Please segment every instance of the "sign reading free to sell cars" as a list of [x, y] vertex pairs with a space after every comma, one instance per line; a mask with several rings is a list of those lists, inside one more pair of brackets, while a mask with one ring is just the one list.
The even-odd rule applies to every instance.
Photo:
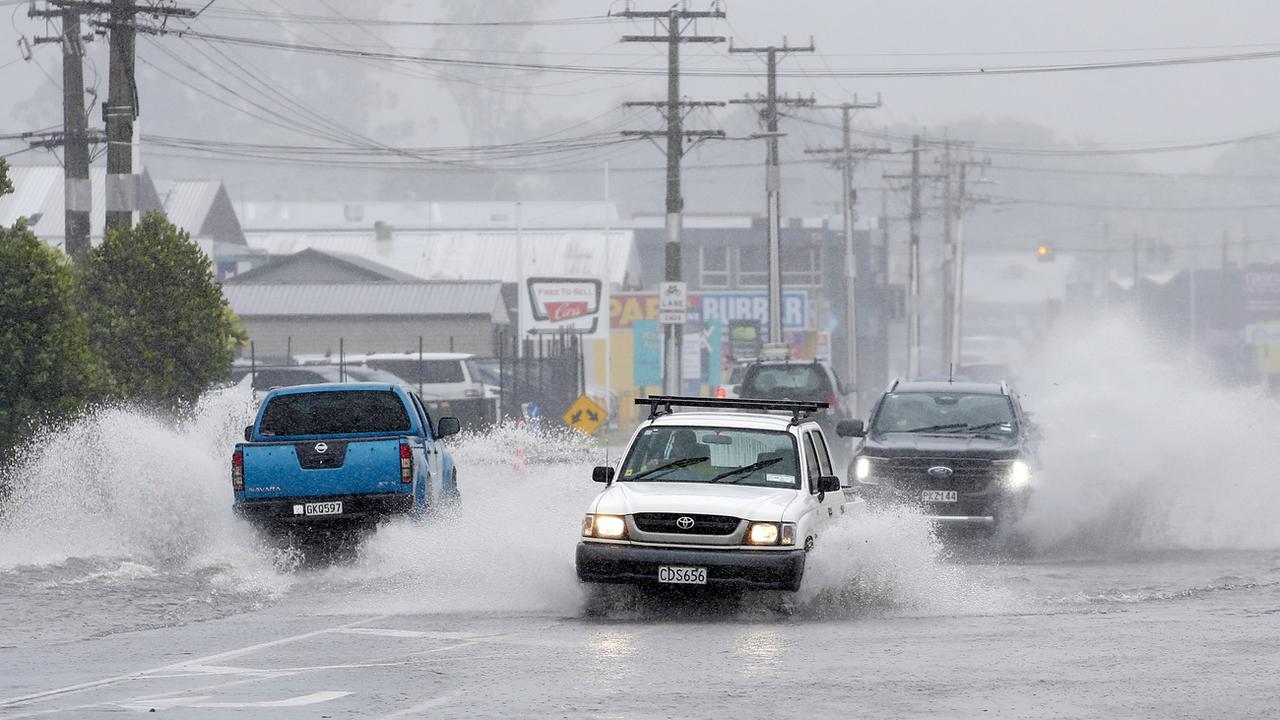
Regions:
[[586, 278], [546, 277], [533, 277], [526, 279], [525, 293], [520, 297], [523, 332], [535, 334], [552, 334], [564, 332], [579, 334], [594, 334], [600, 326], [602, 283], [599, 279]]

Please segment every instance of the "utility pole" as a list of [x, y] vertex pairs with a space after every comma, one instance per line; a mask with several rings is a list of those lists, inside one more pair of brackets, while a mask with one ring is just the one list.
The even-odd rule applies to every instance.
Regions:
[[[666, 102], [634, 103], [630, 105], [648, 105], [665, 109], [666, 128], [660, 131], [623, 131], [624, 135], [649, 137], [666, 136], [666, 197], [664, 279], [669, 282], [683, 282], [681, 250], [683, 201], [681, 186], [681, 162], [686, 138], [696, 140], [711, 137], [723, 137], [723, 131], [687, 131], [683, 129], [684, 109], [713, 103], [682, 102], [680, 98], [680, 81], [679, 48], [681, 43], [719, 43], [726, 39], [722, 36], [698, 35], [684, 33], [700, 19], [717, 19], [726, 17], [716, 2], [711, 10], [696, 11], [674, 7], [665, 11], [634, 11], [629, 6], [615, 16], [633, 19], [652, 19], [656, 27], [652, 35], [623, 35], [622, 42], [666, 43], [668, 47], [668, 89]], [[683, 344], [683, 324], [663, 324], [663, 392], [670, 395], [681, 394], [683, 382], [681, 376]], [[659, 32], [665, 22], [665, 32]]]
[[873, 109], [881, 106], [879, 97], [874, 103], [859, 103], [855, 95], [854, 101], [835, 105], [814, 105], [819, 109], [840, 109], [842, 113], [842, 148], [813, 148], [804, 150], [808, 154], [826, 154], [839, 153], [841, 157], [835, 164], [842, 170], [843, 228], [845, 257], [846, 331], [846, 351], [847, 355], [846, 376], [855, 385], [857, 401], [855, 411], [863, 407], [862, 400], [869, 378], [863, 377], [862, 366], [859, 356], [856, 289], [858, 285], [857, 274], [857, 258], [860, 254], [856, 248], [854, 228], [857, 220], [856, 201], [856, 191], [853, 187], [853, 177], [858, 157], [892, 152], [887, 148], [873, 147], [855, 147], [851, 141], [851, 112], [858, 109]]
[[767, 88], [765, 97], [732, 102], [751, 104], [764, 104], [763, 118], [765, 122], [768, 147], [766, 180], [768, 219], [768, 287], [769, 303], [768, 342], [775, 346], [783, 343], [782, 328], [782, 291], [780, 249], [781, 207], [780, 191], [781, 179], [780, 161], [778, 147], [778, 104], [802, 106], [815, 104], [812, 99], [779, 98], [777, 94], [777, 64], [780, 57], [795, 52], [815, 52], [812, 38], [807, 46], [801, 47], [789, 46], [785, 38], [782, 47], [772, 46], [737, 48], [730, 45], [729, 53], [762, 53], [766, 55], [767, 69]]
[[[966, 145], [970, 143], [950, 143], [946, 144], [946, 179], [947, 215], [946, 230], [947, 250], [944, 268], [944, 350], [948, 367], [953, 371], [960, 363], [962, 330], [965, 252], [964, 239], [964, 217], [973, 204], [967, 193], [967, 171], [970, 166], [984, 167], [989, 166], [991, 160], [976, 161], [952, 157], [952, 145]], [[958, 172], [957, 191], [952, 193], [951, 176], [953, 171]]]
[[92, 196], [89, 175], [90, 154], [86, 112], [84, 106], [83, 41], [92, 40], [93, 34], [81, 37], [81, 11], [78, 4], [67, 3], [58, 8], [38, 10], [33, 7], [27, 12], [29, 17], [61, 18], [61, 33], [59, 37], [36, 38], [35, 43], [60, 42], [63, 56], [63, 125], [61, 143], [64, 149], [64, 251], [76, 262], [82, 262], [87, 256], [90, 244], [90, 218]]
[[75, 0], [77, 4], [97, 10], [109, 10], [110, 18], [105, 24], [109, 29], [110, 53], [108, 99], [103, 108], [107, 139], [106, 230], [127, 230], [132, 226], [134, 213], [138, 210], [139, 179], [135, 172], [139, 163], [136, 133], [139, 108], [135, 71], [136, 16], [140, 14], [167, 19], [171, 17], [195, 17], [198, 13], [194, 9], [155, 5], [138, 8], [135, 0], [110, 0], [110, 4], [101, 1]]
[[920, 154], [926, 150], [921, 144], [921, 138], [918, 133], [912, 136], [912, 147], [909, 151], [912, 155], [910, 175], [883, 175], [887, 179], [910, 179], [909, 246], [909, 271], [907, 307], [908, 372], [909, 378], [915, 378], [920, 374], [921, 324], [921, 287], [920, 226], [922, 215], [920, 200], [922, 181], [928, 179], [942, 179], [943, 175], [922, 175], [920, 171]]

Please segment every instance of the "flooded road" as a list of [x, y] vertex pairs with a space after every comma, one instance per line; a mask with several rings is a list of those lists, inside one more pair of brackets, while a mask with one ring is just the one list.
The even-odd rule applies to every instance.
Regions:
[[[573, 573], [573, 552], [582, 512], [598, 488], [588, 478], [606, 450], [563, 437], [537, 437], [515, 427], [463, 439], [456, 447], [465, 501], [457, 514], [423, 523], [391, 522], [349, 560], [317, 567], [292, 553], [268, 549], [232, 514], [225, 456], [249, 408], [243, 397], [211, 396], [192, 422], [179, 428], [125, 411], [108, 411], [52, 437], [42, 456], [30, 458], [0, 534], [0, 717], [103, 717], [140, 712], [182, 717], [720, 717], [872, 715], [882, 717], [1275, 717], [1280, 715], [1280, 529], [1263, 521], [1277, 495], [1274, 403], [1237, 393], [1187, 389], [1176, 400], [1186, 411], [1219, 418], [1217, 440], [1207, 441], [1161, 407], [1161, 394], [1138, 388], [1147, 410], [1115, 404], [1116, 388], [1095, 393], [1027, 393], [1066, 430], [1048, 426], [1043, 483], [1028, 519], [1034, 552], [1012, 556], [939, 541], [925, 522], [909, 514], [871, 514], [828, 534], [810, 559], [804, 587], [791, 605], [761, 592], [730, 596], [616, 593], [594, 614]], [[1118, 386], [1142, 380], [1110, 371]], [[1248, 452], [1222, 453], [1226, 438]], [[517, 449], [530, 463], [517, 470]]]

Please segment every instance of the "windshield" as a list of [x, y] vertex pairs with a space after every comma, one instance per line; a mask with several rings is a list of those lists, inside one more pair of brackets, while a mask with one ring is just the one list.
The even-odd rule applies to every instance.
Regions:
[[1009, 399], [1005, 395], [953, 393], [898, 393], [886, 395], [872, 426], [872, 432], [915, 432], [962, 433], [979, 431], [989, 433], [1013, 434], [1017, 428]]
[[623, 466], [621, 481], [693, 482], [798, 488], [799, 484], [797, 453], [793, 437], [787, 432], [744, 429], [693, 427], [650, 427], [644, 429], [637, 438]]
[[382, 433], [403, 432], [410, 429], [410, 419], [401, 398], [391, 391], [337, 391], [287, 394], [271, 398], [263, 414], [259, 432], [265, 437], [363, 433]]
[[832, 390], [829, 382], [821, 367], [815, 364], [755, 365], [747, 371], [740, 393], [743, 397], [780, 399], [785, 398], [800, 400], [812, 399], [824, 400], [830, 396]]

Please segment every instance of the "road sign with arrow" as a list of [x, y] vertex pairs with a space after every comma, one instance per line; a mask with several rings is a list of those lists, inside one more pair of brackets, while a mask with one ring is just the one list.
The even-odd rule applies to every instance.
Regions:
[[604, 423], [606, 419], [606, 411], [588, 396], [582, 394], [573, 404], [563, 416], [564, 423], [586, 434], [594, 434]]

